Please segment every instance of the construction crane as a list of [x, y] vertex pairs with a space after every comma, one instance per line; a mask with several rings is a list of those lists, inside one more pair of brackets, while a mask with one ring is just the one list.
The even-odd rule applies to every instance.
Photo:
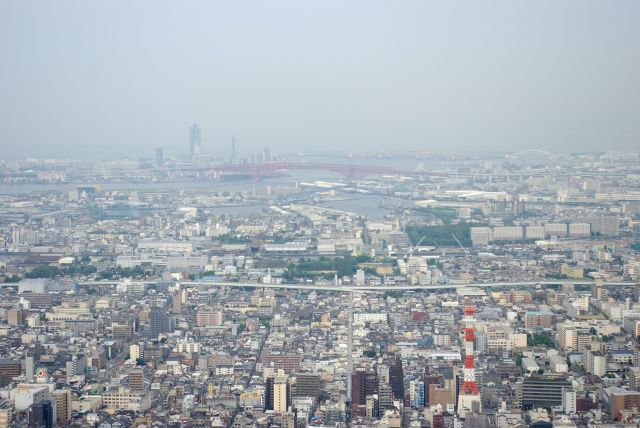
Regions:
[[405, 261], [409, 260], [407, 259], [413, 256], [413, 251], [418, 247], [419, 247], [422, 242], [425, 238], [427, 236], [422, 236], [416, 245], [410, 248], [405, 259]]
[[465, 252], [465, 256], [468, 256], [469, 252], [461, 243], [455, 235], [454, 233], [451, 233], [451, 235], [458, 244], [463, 251]]

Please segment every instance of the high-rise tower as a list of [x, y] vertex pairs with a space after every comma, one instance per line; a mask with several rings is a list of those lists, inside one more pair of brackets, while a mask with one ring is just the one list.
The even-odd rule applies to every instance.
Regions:
[[193, 164], [195, 159], [197, 163], [197, 158], [200, 154], [201, 134], [201, 129], [197, 124], [193, 124], [190, 128], [190, 158]]
[[474, 326], [475, 322], [475, 308], [471, 306], [465, 306], [463, 322], [464, 327], [465, 360], [463, 372], [463, 384], [458, 399], [458, 415], [463, 418], [469, 415], [481, 413], [481, 399], [477, 383], [475, 377], [475, 365], [474, 350], [475, 330]]
[[232, 148], [231, 163], [234, 163], [236, 158], [236, 150], [235, 141], [235, 137], [232, 137]]
[[159, 307], [153, 307], [150, 312], [149, 327], [149, 338], [153, 339], [157, 339], [159, 335], [164, 333], [168, 333], [172, 331], [172, 321], [166, 309]]
[[404, 400], [405, 396], [404, 385], [404, 374], [402, 362], [401, 358], [397, 354], [393, 364], [389, 368], [389, 383], [392, 389], [393, 393], [395, 399], [400, 400]]

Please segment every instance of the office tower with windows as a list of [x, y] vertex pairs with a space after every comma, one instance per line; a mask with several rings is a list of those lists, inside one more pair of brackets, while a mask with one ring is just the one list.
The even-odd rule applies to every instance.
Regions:
[[193, 124], [190, 128], [190, 158], [192, 165], [196, 165], [200, 156], [201, 134], [201, 129], [197, 124]]
[[152, 339], [157, 339], [159, 335], [164, 333], [168, 333], [172, 331], [172, 326], [171, 319], [168, 313], [165, 308], [157, 307], [153, 307], [150, 314], [149, 325], [149, 337]]

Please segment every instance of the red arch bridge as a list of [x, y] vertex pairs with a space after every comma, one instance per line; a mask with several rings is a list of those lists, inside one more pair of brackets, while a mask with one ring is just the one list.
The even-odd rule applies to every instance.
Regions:
[[278, 163], [248, 164], [224, 164], [213, 167], [201, 168], [195, 168], [195, 170], [211, 174], [241, 174], [249, 176], [255, 179], [260, 179], [269, 176], [293, 170], [315, 170], [328, 171], [336, 173], [350, 179], [356, 179], [374, 175], [396, 175], [418, 177], [424, 177], [428, 176], [437, 177], [445, 177], [451, 175], [446, 173], [421, 171], [404, 170], [396, 168], [377, 165], [361, 165], [318, 163], [294, 163], [280, 162]]

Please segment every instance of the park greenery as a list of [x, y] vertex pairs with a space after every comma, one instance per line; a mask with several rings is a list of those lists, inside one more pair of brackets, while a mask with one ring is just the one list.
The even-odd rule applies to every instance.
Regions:
[[221, 235], [215, 238], [218, 241], [222, 244], [245, 244], [251, 242], [251, 238], [248, 237], [243, 235], [225, 234], [226, 235]]
[[552, 338], [546, 334], [542, 333], [535, 333], [531, 334], [527, 334], [527, 346], [545, 346], [551, 348], [556, 348], [556, 344]]
[[44, 266], [40, 266], [36, 267], [30, 271], [25, 274], [26, 278], [39, 278], [52, 279], [63, 275], [63, 272], [56, 266], [51, 266], [48, 265]]
[[456, 211], [450, 208], [432, 207], [417, 207], [419, 208], [414, 208], [414, 212], [425, 214], [432, 216], [439, 219], [445, 224], [450, 224], [452, 220], [456, 219], [458, 215]]
[[363, 355], [368, 358], [374, 358], [377, 356], [377, 352], [373, 349], [368, 349], [363, 352]]
[[415, 245], [423, 238], [421, 245], [438, 247], [442, 246], [449, 247], [459, 247], [456, 237], [463, 246], [467, 247], [472, 245], [470, 237], [470, 229], [473, 225], [463, 222], [457, 224], [449, 224], [433, 226], [422, 226], [412, 225], [407, 227], [406, 231], [413, 245]]
[[330, 257], [322, 256], [317, 259], [307, 259], [301, 258], [295, 263], [290, 263], [284, 275], [285, 279], [289, 280], [302, 277], [311, 277], [324, 276], [336, 274], [339, 276], [349, 276], [355, 274], [359, 263], [365, 263], [371, 261], [370, 257], [362, 255], [353, 257], [355, 256], [346, 255], [341, 257]]
[[98, 275], [99, 279], [112, 280], [118, 278], [141, 278], [145, 276], [146, 272], [139, 266], [131, 268], [123, 268], [118, 266], [114, 268], [109, 269], [99, 272]]

